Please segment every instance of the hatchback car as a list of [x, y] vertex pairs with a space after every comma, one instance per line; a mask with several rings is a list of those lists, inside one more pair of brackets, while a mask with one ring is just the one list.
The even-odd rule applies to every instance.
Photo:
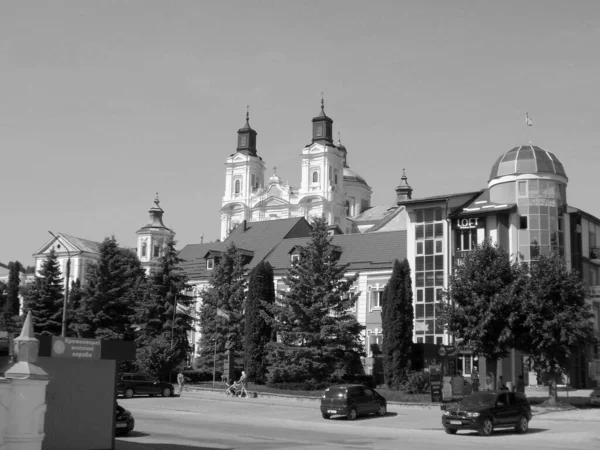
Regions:
[[600, 406], [600, 388], [595, 388], [591, 393], [589, 398], [591, 406], [592, 405], [596, 405]]
[[126, 434], [134, 429], [135, 422], [131, 412], [130, 412], [122, 407], [117, 403], [116, 406], [116, 434]]
[[528, 424], [532, 417], [531, 408], [529, 402], [524, 394], [504, 391], [484, 391], [473, 393], [464, 397], [460, 402], [452, 405], [441, 405], [445, 411], [442, 417], [442, 423], [447, 434], [454, 434], [459, 430], [477, 430], [481, 436], [490, 436], [495, 428], [515, 428], [518, 433], [525, 433], [528, 429]]
[[169, 397], [173, 395], [174, 391], [173, 385], [169, 383], [160, 381], [156, 378], [142, 373], [123, 373], [119, 375], [117, 385], [117, 394], [120, 394], [127, 398], [131, 398], [135, 395], [148, 395], [152, 396], [157, 395], [161, 395], [165, 397]]
[[384, 397], [380, 395], [377, 391], [368, 387], [360, 385], [341, 385], [327, 388], [322, 395], [320, 407], [323, 418], [328, 419], [334, 415], [341, 415], [346, 416], [349, 420], [353, 420], [360, 415], [376, 414], [380, 416], [385, 416], [387, 412], [387, 403]]

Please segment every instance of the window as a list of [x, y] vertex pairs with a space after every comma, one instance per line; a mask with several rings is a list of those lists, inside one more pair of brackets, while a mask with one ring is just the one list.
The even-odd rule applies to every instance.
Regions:
[[334, 182], [337, 186], [338, 182], [338, 175], [339, 174], [335, 173], [334, 178]]
[[382, 303], [383, 289], [379, 290], [380, 289], [376, 289], [371, 291], [371, 309], [381, 309]]
[[527, 195], [527, 181], [519, 181], [518, 184], [518, 196], [521, 197], [526, 197]]
[[474, 250], [477, 244], [477, 229], [474, 228], [472, 229], [457, 230], [457, 249], [460, 251], [469, 251]]
[[153, 257], [155, 257], [155, 258], [160, 256], [160, 247], [159, 245], [155, 245], [153, 248]]
[[382, 349], [383, 335], [379, 333], [375, 334], [370, 334], [369, 337], [369, 343], [368, 354], [371, 358], [373, 355], [373, 345], [377, 345], [378, 346], [378, 350], [381, 351]]
[[312, 175], [312, 182], [314, 183], [318, 183], [319, 179], [319, 176], [317, 171], [314, 171]]
[[211, 270], [214, 269], [214, 259], [208, 259], [207, 262], [207, 270]]
[[347, 216], [350, 216], [350, 203], [351, 202], [347, 201], [345, 203], [345, 212]]
[[[346, 300], [355, 297], [358, 292], [358, 288], [356, 287], [351, 287], [348, 292], [344, 293], [343, 298]], [[352, 312], [356, 312], [358, 300], [359, 300], [358, 296], [357, 296], [354, 303], [352, 307], [348, 308], [348, 311]]]
[[236, 180], [235, 183], [234, 192], [235, 194], [239, 194], [241, 191], [241, 185], [240, 180]]
[[141, 257], [144, 258], [147, 256], [147, 246], [146, 242], [143, 242], [141, 248]]
[[528, 229], [528, 217], [526, 216], [520, 216], [520, 229]]
[[299, 254], [296, 253], [291, 255], [291, 263], [294, 264], [299, 262], [300, 260], [300, 254]]

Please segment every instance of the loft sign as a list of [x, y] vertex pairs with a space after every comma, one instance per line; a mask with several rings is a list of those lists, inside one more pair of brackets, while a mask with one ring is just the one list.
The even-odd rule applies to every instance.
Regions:
[[52, 348], [51, 357], [68, 358], [91, 359], [101, 359], [101, 339], [95, 339], [73, 338], [65, 337], [52, 337]]
[[462, 229], [468, 229], [477, 228], [478, 226], [478, 218], [463, 218], [461, 219], [456, 219], [455, 224], [457, 228]]

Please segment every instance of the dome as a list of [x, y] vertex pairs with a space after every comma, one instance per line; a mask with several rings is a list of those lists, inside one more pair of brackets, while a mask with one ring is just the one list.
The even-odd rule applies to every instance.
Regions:
[[343, 177], [345, 182], [352, 182], [352, 181], [364, 184], [364, 185], [368, 186], [368, 185], [364, 178], [355, 171], [349, 167], [345, 167], [343, 170]]
[[544, 150], [539, 147], [531, 145], [523, 145], [514, 148], [501, 156], [493, 166], [490, 174], [489, 181], [501, 176], [523, 174], [552, 174], [567, 177], [563, 165], [553, 153]]

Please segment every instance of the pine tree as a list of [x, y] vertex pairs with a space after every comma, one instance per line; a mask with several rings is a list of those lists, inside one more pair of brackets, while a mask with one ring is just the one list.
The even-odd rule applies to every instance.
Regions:
[[245, 312], [245, 332], [244, 355], [244, 365], [248, 378], [260, 384], [264, 383], [266, 379], [266, 344], [274, 340], [272, 327], [266, 322], [263, 315], [267, 313], [265, 305], [272, 305], [275, 299], [273, 269], [268, 262], [261, 262], [250, 272]]
[[[199, 318], [200, 326], [202, 331], [201, 342], [201, 353], [198, 364], [206, 368], [213, 369], [213, 360], [215, 352], [219, 359], [217, 365], [221, 363], [222, 356], [226, 350], [241, 351], [245, 327], [243, 316], [246, 282], [243, 265], [244, 265], [243, 257], [237, 248], [232, 243], [225, 251], [215, 265], [210, 286], [203, 294]], [[229, 320], [217, 316], [217, 307], [229, 316]]]
[[67, 332], [68, 336], [77, 336], [77, 325], [76, 321], [77, 319], [77, 312], [79, 309], [81, 304], [82, 292], [81, 283], [79, 278], [71, 283], [69, 290], [69, 294], [67, 316], [67, 321], [68, 327]]
[[[160, 344], [156, 340], [160, 337], [167, 337], [172, 348], [167, 352], [158, 352], [169, 356], [169, 360], [164, 363], [170, 367], [173, 358], [177, 360], [175, 365], [185, 361], [190, 350], [187, 334], [192, 328], [191, 306], [193, 302], [192, 298], [184, 294], [188, 290], [187, 277], [179, 265], [183, 260], [178, 257], [178, 253], [175, 247], [177, 242], [170, 238], [165, 247], [163, 255], [159, 258], [157, 267], [151, 274], [150, 281], [144, 290], [142, 300], [136, 314], [136, 322], [138, 330], [136, 340], [140, 346], [146, 346], [153, 348]], [[159, 365], [158, 360], [153, 361], [154, 366]], [[161, 341], [160, 348], [165, 342]], [[169, 371], [164, 367], [163, 372]]]
[[290, 267], [284, 281], [289, 290], [268, 310], [275, 319], [271, 322], [278, 334], [279, 342], [269, 344], [267, 361], [269, 366], [267, 378], [269, 382], [286, 382], [323, 381], [333, 378], [341, 378], [353, 372], [360, 358], [364, 353], [361, 344], [361, 332], [363, 328], [350, 311], [356, 300], [356, 296], [349, 296], [348, 292], [356, 277], [345, 278], [347, 265], [337, 265], [341, 254], [331, 243], [332, 238], [328, 234], [327, 222], [322, 218], [318, 218], [313, 221], [310, 239], [305, 247], [300, 248], [300, 260]]
[[398, 387], [405, 376], [406, 371], [410, 366], [414, 314], [413, 305], [411, 270], [407, 258], [400, 262], [395, 260], [392, 274], [387, 284], [382, 306], [382, 318], [383, 340], [382, 347], [384, 366], [384, 375], [385, 383], [389, 386]]
[[63, 280], [55, 252], [52, 250], [42, 264], [39, 276], [36, 277], [29, 291], [25, 300], [25, 311], [32, 310], [34, 332], [40, 334], [60, 336], [62, 331], [62, 315], [64, 298], [63, 295]]
[[20, 303], [19, 295], [20, 279], [20, 273], [25, 270], [19, 261], [17, 261], [8, 263], [9, 271], [9, 275], [7, 289], [7, 297], [5, 306], [5, 310], [7, 318], [11, 318], [19, 315]]
[[99, 247], [100, 258], [97, 264], [93, 265], [88, 273], [82, 295], [80, 307], [76, 314], [76, 329], [79, 337], [130, 340], [134, 340], [133, 317], [142, 298], [146, 282], [145, 273], [136, 254], [131, 250], [118, 247], [116, 240], [112, 237], [104, 240]]

